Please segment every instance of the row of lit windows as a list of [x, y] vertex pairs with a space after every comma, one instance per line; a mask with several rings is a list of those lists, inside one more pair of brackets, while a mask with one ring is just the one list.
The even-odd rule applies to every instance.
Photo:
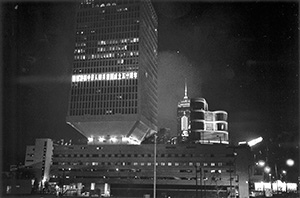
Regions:
[[139, 2], [138, 0], [129, 0], [131, 1], [125, 0], [117, 0], [109, 2], [103, 3], [103, 1], [100, 2], [98, 1], [95, 2], [94, 0], [86, 0], [82, 1], [79, 7], [83, 9], [84, 8], [97, 8], [101, 7], [99, 8], [111, 7], [122, 5], [133, 4]]
[[[72, 94], [75, 94], [74, 89], [82, 89], [82, 91], [87, 91], [86, 95], [87, 94], [91, 94], [94, 93], [95, 90], [93, 89], [97, 89], [96, 91], [99, 93], [112, 93], [121, 92], [122, 86], [123, 87], [129, 86], [136, 85], [134, 86], [138, 85], [138, 81], [136, 78], [133, 78], [129, 79], [118, 80], [100, 81], [87, 81], [72, 83], [74, 88], [72, 91]], [[126, 92], [132, 92], [131, 87], [129, 91], [128, 89]], [[122, 92], [125, 91], [125, 90], [122, 91]], [[85, 89], [88, 88], [90, 89]]]
[[[103, 53], [99, 52], [96, 54], [78, 55], [75, 55], [74, 58], [75, 60], [79, 60], [102, 59], [117, 59], [113, 61], [115, 65], [116, 64], [137, 64], [138, 60], [138, 59], [134, 57], [137, 57], [139, 53], [136, 50], [135, 52], [131, 51], [132, 52], [112, 53]], [[124, 59], [127, 58], [129, 59]]]
[[[118, 72], [123, 72], [128, 71], [126, 72], [133, 71], [137, 71], [138, 69], [138, 65], [114, 65], [115, 61], [116, 60], [102, 60], [100, 61], [91, 61], [79, 62], [75, 62], [73, 65], [74, 71], [73, 69], [73, 74], [80, 74], [99, 73]], [[108, 66], [110, 67], [105, 67]]]
[[[117, 172], [136, 173], [140, 173], [143, 171], [140, 169], [136, 169], [132, 168], [128, 169], [124, 168], [104, 169], [90, 168], [76, 168], [78, 169], [70, 168], [61, 168], [57, 170], [59, 171], [63, 171], [68, 173], [73, 172], [109, 172], [113, 173]], [[222, 173], [222, 171], [221, 169], [205, 169], [204, 168], [203, 173]], [[180, 173], [194, 173], [195, 170], [191, 169], [181, 169], [177, 171]], [[228, 172], [233, 172], [235, 171], [230, 169], [228, 170], [223, 170], [223, 171]], [[152, 163], [147, 163], [147, 166], [152, 166]], [[54, 165], [58, 165], [58, 163], [56, 161]], [[77, 164], [75, 165], [79, 165], [81, 164]]]
[[[103, 34], [90, 37], [86, 37], [79, 36], [75, 37], [75, 42], [80, 44], [84, 44], [87, 48], [91, 47], [95, 47], [97, 46], [97, 42], [95, 41], [104, 40], [118, 39], [127, 38], [136, 38], [139, 36], [139, 32], [137, 31], [131, 31], [127, 32], [118, 32], [110, 33], [112, 32], [103, 33]], [[89, 38], [89, 40], [86, 39]]]
[[[110, 8], [106, 10], [108, 10], [112, 9], [116, 6], [119, 6], [116, 8], [123, 8], [124, 12], [125, 11], [129, 10], [127, 9], [124, 10], [124, 8], [130, 7], [132, 5], [137, 3], [139, 1], [134, 0], [130, 0], [129, 2], [127, 1], [123, 1], [125, 2], [119, 1], [110, 2], [104, 3], [102, 0], [102, 3], [98, 2], [90, 1], [92, 2], [82, 2], [81, 5], [85, 5], [84, 4], [88, 5], [92, 5], [92, 8], [99, 8], [99, 7], [104, 9], [105, 8]], [[90, 10], [86, 11], [81, 14], [78, 14], [78, 16], [87, 15], [85, 16], [91, 15], [98, 11], [98, 9], [96, 10]], [[82, 8], [84, 8], [83, 6]]]
[[138, 73], [135, 71], [131, 71], [129, 72], [121, 72], [103, 73], [96, 73], [84, 74], [80, 74], [72, 75], [72, 82], [86, 82], [103, 81], [109, 81], [124, 80], [137, 79], [138, 75], [137, 77]]
[[[53, 165], [74, 165], [72, 166], [80, 165], [91, 166], [110, 165], [116, 165], [125, 166], [129, 165], [138, 166], [150, 166], [154, 165], [153, 162], [97, 162], [93, 161], [95, 162], [53, 162]], [[223, 166], [223, 163], [221, 162], [202, 163], [198, 162], [158, 162], [157, 161], [156, 166], [187, 166], [194, 167], [192, 166], [214, 167], [218, 166], [219, 167]], [[226, 163], [227, 166], [230, 166], [230, 163]]]
[[[153, 180], [153, 177], [143, 176], [106, 176], [105, 175], [101, 176], [72, 176], [66, 175], [65, 178], [68, 179], [72, 178], [73, 179], [88, 179], [95, 178], [99, 179], [100, 177], [104, 179], [108, 179], [129, 180]], [[187, 180], [191, 181], [196, 180], [196, 177], [156, 177], [157, 180], [177, 180], [175, 181], [182, 180]], [[219, 178], [215, 176], [212, 176], [210, 179], [210, 180], [215, 181], [223, 179], [221, 177]], [[211, 182], [210, 182], [206, 188], [208, 188], [211, 184]], [[238, 180], [236, 180], [234, 181], [238, 182]], [[207, 177], [205, 181], [208, 179]], [[233, 177], [232, 179], [234, 179]]]
[[[54, 154], [54, 157], [72, 157], [70, 158], [77, 157], [118, 157], [116, 158], [123, 157], [138, 157], [136, 158], [152, 157], [152, 159], [154, 155], [149, 153], [150, 154]], [[157, 154], [158, 159], [160, 157], [164, 158], [165, 157], [188, 157], [192, 158], [197, 157], [232, 157], [235, 155], [233, 154], [217, 154], [219, 155], [213, 154], [171, 154]], [[95, 147], [96, 150], [101, 150], [104, 148], [102, 147]], [[87, 147], [81, 147], [81, 149], [85, 149]], [[72, 149], [72, 147], [68, 148], [71, 149]], [[197, 164], [195, 165], [199, 165], [201, 164]]]
[[114, 31], [113, 28], [105, 29], [104, 30], [102, 34], [92, 35], [80, 35], [76, 36], [75, 41], [78, 42], [86, 42], [90, 41], [94, 44], [97, 42], [94, 42], [100, 39], [118, 38], [127, 37], [127, 36], [130, 37], [137, 36], [139, 32], [135, 30], [131, 30], [134, 29], [135, 29], [134, 27], [131, 29], [129, 28], [131, 27], [125, 27], [127, 28], [121, 27], [123, 28], [119, 27], [125, 31]]
[[134, 51], [138, 51], [138, 47], [139, 39], [138, 37], [125, 38], [113, 39], [106, 39], [100, 40], [100, 36], [102, 39], [102, 35], [97, 37], [99, 37], [99, 39], [92, 42], [82, 42], [80, 43], [76, 42], [75, 47], [75, 53], [81, 53], [79, 54], [85, 53], [90, 54], [98, 52], [113, 50], [119, 52], [117, 51], [123, 50]]
[[[128, 49], [128, 45], [124, 45], [122, 46], [114, 46], [102, 47], [98, 47], [97, 50], [94, 51], [101, 52], [105, 52], [120, 51], [127, 51]], [[74, 54], [83, 54], [87, 51], [84, 49], [80, 48], [76, 49], [75, 47]], [[130, 49], [131, 52], [134, 49]], [[138, 51], [135, 51], [135, 53], [138, 53]]]

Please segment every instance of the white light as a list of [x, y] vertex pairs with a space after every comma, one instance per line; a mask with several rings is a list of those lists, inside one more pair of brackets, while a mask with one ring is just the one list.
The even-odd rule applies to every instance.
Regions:
[[282, 174], [286, 175], [287, 173], [287, 171], [286, 170], [282, 170]]
[[248, 145], [251, 147], [261, 142], [263, 139], [264, 138], [261, 137], [254, 139], [248, 142]]
[[269, 166], [266, 166], [264, 169], [264, 170], [266, 173], [270, 173], [271, 169]]
[[290, 159], [289, 158], [286, 162], [287, 165], [289, 166], [293, 166], [294, 164], [294, 160]]
[[258, 166], [260, 167], [264, 167], [265, 165], [265, 161], [261, 160], [258, 161]]
[[88, 140], [88, 142], [93, 142], [93, 137], [89, 137]]
[[80, 74], [72, 75], [72, 82], [80, 82], [93, 81], [110, 80], [114, 80], [131, 79], [136, 79], [138, 74], [136, 73], [138, 72], [117, 72], [115, 73], [108, 73], [84, 74]]
[[241, 141], [243, 142], [238, 142], [238, 145], [243, 145], [248, 143], [245, 141]]
[[106, 138], [100, 137], [98, 139], [99, 142], [103, 142], [105, 139]]

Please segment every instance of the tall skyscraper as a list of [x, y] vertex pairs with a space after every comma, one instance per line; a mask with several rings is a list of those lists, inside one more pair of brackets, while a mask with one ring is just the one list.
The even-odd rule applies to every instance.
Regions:
[[187, 86], [185, 83], [185, 94], [183, 99], [178, 103], [177, 114], [177, 119], [178, 133], [177, 138], [178, 142], [192, 142], [206, 144], [218, 143], [227, 144], [229, 143], [228, 133], [227, 112], [222, 110], [216, 111], [208, 111], [208, 104], [204, 98], [195, 98], [189, 99], [187, 93]]
[[157, 39], [158, 35], [157, 28], [157, 17], [153, 6], [149, 0], [85, 0], [80, 3], [77, 13], [75, 45], [71, 87], [67, 119], [67, 123], [87, 137], [90, 144], [117, 143], [139, 144], [146, 136], [157, 130]]

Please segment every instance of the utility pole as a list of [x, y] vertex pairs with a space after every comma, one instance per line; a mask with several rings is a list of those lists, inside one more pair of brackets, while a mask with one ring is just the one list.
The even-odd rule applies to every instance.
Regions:
[[198, 182], [197, 171], [198, 173], [197, 165], [195, 165], [196, 172], [195, 170], [196, 176], [196, 198], [198, 198]]
[[156, 161], [157, 149], [156, 151], [157, 147], [156, 149], [157, 145], [157, 135], [155, 132], [154, 137], [154, 176], [153, 191], [153, 198], [156, 198], [156, 163], [157, 159]]

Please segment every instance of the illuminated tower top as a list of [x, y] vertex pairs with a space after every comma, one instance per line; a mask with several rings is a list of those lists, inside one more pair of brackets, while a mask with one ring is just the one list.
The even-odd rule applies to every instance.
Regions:
[[187, 84], [185, 80], [184, 93], [184, 95], [183, 100], [182, 100], [178, 103], [177, 114], [177, 127], [178, 132], [177, 136], [180, 142], [181, 141], [186, 141], [190, 134], [190, 100], [188, 96], [187, 88]]
[[185, 80], [185, 91], [184, 100], [188, 100], [188, 97], [187, 92], [188, 94], [187, 89], [187, 84]]
[[221, 110], [219, 111], [209, 111], [207, 101], [203, 98], [195, 98], [189, 99], [187, 92], [187, 85], [185, 82], [185, 87], [183, 100], [178, 103], [177, 114], [177, 132], [178, 130], [177, 138], [179, 143], [186, 142], [191, 142], [205, 144], [209, 144], [218, 143], [227, 144], [229, 143], [228, 134], [227, 112]]
[[118, 143], [121, 144], [138, 144], [148, 135], [157, 130], [157, 39], [158, 35], [157, 30], [157, 17], [150, 0], [113, 0], [109, 1], [105, 0], [83, 0], [78, 6], [77, 16], [74, 57], [67, 123], [73, 127], [88, 138], [90, 144]]

